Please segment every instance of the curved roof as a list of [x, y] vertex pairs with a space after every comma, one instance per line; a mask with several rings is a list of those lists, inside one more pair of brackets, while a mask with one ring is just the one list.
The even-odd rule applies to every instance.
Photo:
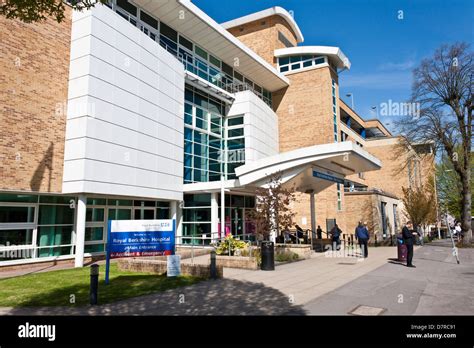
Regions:
[[[288, 78], [278, 72], [276, 68], [266, 61], [211, 18], [189, 0], [171, 0], [167, 1], [145, 0], [134, 0], [134, 3], [162, 21], [219, 59], [232, 66], [238, 57], [240, 63], [238, 69], [239, 73], [251, 78], [255, 83], [272, 92], [288, 86], [289, 82]], [[186, 14], [186, 20], [183, 20], [175, 14], [181, 11]]]
[[296, 47], [293, 47], [278, 49], [274, 52], [275, 57], [283, 57], [287, 56], [307, 54], [324, 55], [330, 57], [335, 61], [338, 68], [345, 68], [350, 69], [351, 64], [349, 60], [339, 47], [325, 46], [300, 46]]
[[298, 149], [263, 158], [236, 168], [235, 172], [238, 178], [240, 185], [258, 184], [263, 182], [270, 176], [279, 172], [282, 176], [282, 182], [289, 180], [302, 173], [311, 167], [316, 165], [327, 169], [343, 177], [352, 174], [380, 169], [382, 165], [380, 160], [352, 142], [348, 141], [344, 142], [316, 145]]
[[222, 23], [220, 24], [227, 29], [235, 27], [258, 20], [265, 18], [270, 16], [277, 15], [283, 18], [288, 24], [292, 29], [297, 39], [297, 43], [303, 43], [304, 39], [303, 35], [298, 25], [291, 14], [286, 10], [279, 6], [274, 6], [274, 7], [254, 13], [235, 19]]

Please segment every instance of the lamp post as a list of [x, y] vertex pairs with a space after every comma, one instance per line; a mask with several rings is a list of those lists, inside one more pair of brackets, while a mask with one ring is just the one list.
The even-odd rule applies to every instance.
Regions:
[[352, 110], [356, 111], [355, 110], [354, 105], [354, 98], [353, 93], [348, 93], [347, 92], [346, 97], [351, 97], [351, 106]]

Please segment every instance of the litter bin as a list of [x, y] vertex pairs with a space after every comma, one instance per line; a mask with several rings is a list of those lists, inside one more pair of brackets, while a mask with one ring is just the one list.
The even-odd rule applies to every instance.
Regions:
[[261, 270], [273, 270], [275, 269], [274, 260], [274, 243], [269, 241], [262, 241], [261, 244]]
[[407, 260], [407, 249], [406, 245], [401, 238], [397, 238], [397, 247], [398, 261], [402, 262]]

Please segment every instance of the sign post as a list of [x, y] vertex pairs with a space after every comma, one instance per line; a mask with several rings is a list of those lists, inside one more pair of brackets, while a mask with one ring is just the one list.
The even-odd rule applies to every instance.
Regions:
[[108, 234], [106, 260], [106, 266], [105, 283], [109, 285], [110, 259], [114, 258], [147, 256], [155, 256], [174, 255], [175, 251], [175, 237], [176, 223], [174, 219], [169, 219], [165, 220], [109, 220], [108, 225]]

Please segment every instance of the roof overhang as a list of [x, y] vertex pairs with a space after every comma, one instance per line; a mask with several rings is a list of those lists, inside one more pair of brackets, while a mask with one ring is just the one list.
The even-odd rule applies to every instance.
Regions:
[[[318, 145], [299, 149], [264, 158], [236, 168], [235, 171], [241, 186], [265, 186], [271, 176], [277, 174], [281, 176], [282, 183], [294, 184], [299, 192], [319, 192], [338, 181], [344, 180], [344, 176], [381, 169], [381, 161], [352, 142], [346, 142]], [[320, 178], [325, 176], [333, 179], [333, 181]], [[319, 176], [315, 176], [314, 171], [317, 171]]]
[[293, 31], [297, 39], [297, 43], [303, 43], [304, 39], [303, 35], [298, 25], [291, 14], [283, 8], [278, 6], [274, 6], [274, 7], [254, 13], [235, 19], [222, 23], [221, 22], [222, 27], [228, 29], [243, 25], [245, 24], [275, 15], [278, 15], [286, 21]]
[[277, 49], [274, 53], [275, 57], [283, 57], [288, 56], [309, 54], [329, 56], [339, 69], [350, 69], [351, 64], [349, 60], [339, 47], [325, 46], [299, 46], [297, 47], [293, 47]]
[[[281, 74], [270, 64], [245, 45], [191, 2], [190, 0], [170, 0], [166, 1], [146, 0], [133, 0], [133, 2], [146, 11], [155, 16], [180, 33], [223, 61], [227, 64], [234, 67], [238, 61], [236, 69], [259, 85], [272, 92], [288, 86], [289, 82], [288, 78]], [[183, 16], [179, 16], [182, 12]]]

